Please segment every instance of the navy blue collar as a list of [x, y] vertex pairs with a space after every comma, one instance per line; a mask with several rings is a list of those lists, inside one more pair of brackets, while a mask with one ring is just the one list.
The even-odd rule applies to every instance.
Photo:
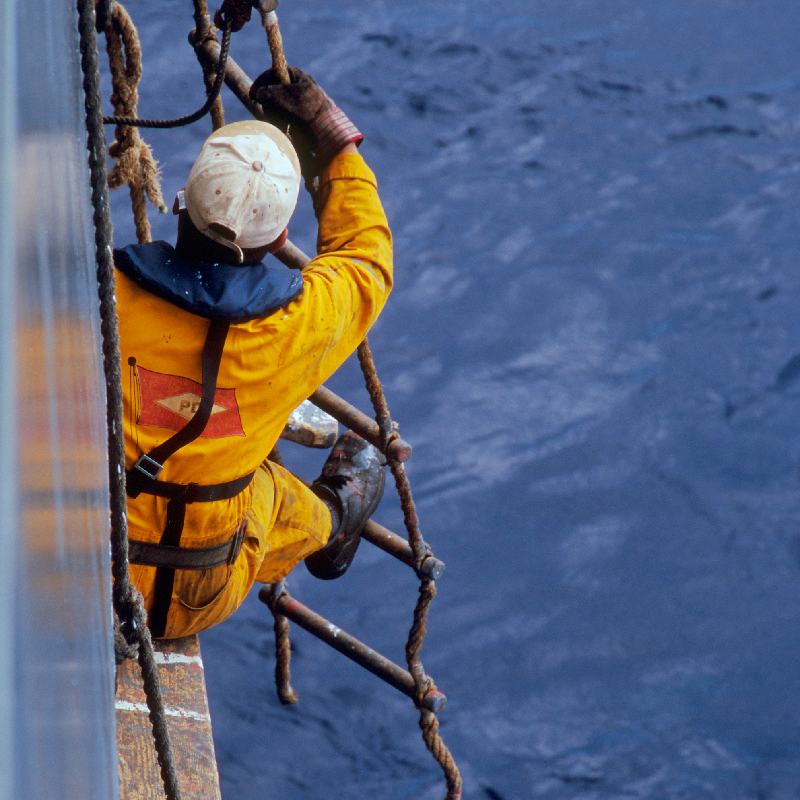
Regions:
[[300, 294], [304, 288], [300, 270], [290, 269], [278, 264], [263, 264], [240, 266], [192, 260], [178, 255], [173, 247], [165, 241], [156, 241], [145, 245], [131, 245], [114, 251], [115, 265], [126, 275], [143, 288], [185, 310], [210, 319], [227, 320], [233, 324], [263, 317], [284, 306]]

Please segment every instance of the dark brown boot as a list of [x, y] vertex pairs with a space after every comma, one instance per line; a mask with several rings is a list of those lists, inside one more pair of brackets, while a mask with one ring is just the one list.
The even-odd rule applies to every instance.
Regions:
[[305, 564], [313, 576], [324, 580], [334, 579], [343, 575], [350, 565], [360, 542], [360, 534], [382, 497], [385, 478], [384, 472], [385, 458], [377, 449], [350, 430], [339, 438], [325, 464], [319, 478], [310, 487], [330, 508], [333, 520], [333, 529], [328, 543], [320, 550], [305, 559]]

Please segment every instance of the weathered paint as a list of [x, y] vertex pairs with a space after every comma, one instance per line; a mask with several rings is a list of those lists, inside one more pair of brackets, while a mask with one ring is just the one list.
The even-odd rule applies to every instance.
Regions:
[[282, 433], [281, 438], [310, 447], [327, 449], [332, 447], [338, 435], [338, 423], [332, 416], [308, 401], [305, 401], [292, 412]]
[[[221, 800], [201, 654], [197, 636], [156, 643], [156, 656], [172, 744], [183, 800]], [[163, 788], [153, 742], [151, 726], [138, 663], [130, 660], [119, 667], [116, 703], [117, 740], [119, 756], [120, 800], [163, 800]]]

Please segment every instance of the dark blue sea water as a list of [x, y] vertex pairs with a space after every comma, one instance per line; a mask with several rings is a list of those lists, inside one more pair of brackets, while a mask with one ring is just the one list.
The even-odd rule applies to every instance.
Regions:
[[[396, 238], [397, 288], [371, 339], [394, 414], [415, 450], [410, 472], [427, 538], [449, 566], [433, 609], [424, 662], [450, 700], [441, 731], [462, 767], [467, 798], [775, 800], [800, 796], [800, 313], [798, 186], [800, 179], [800, 5], [792, 0], [603, 0], [497, 0], [493, 3], [284, 0], [281, 19], [289, 60], [311, 71], [361, 126]], [[444, 796], [440, 775], [421, 743], [411, 703], [298, 630], [293, 678], [302, 703], [287, 710], [274, 698], [271, 619], [254, 595], [233, 619], [202, 637], [225, 800], [316, 798], [423, 800]], [[293, 594], [399, 661], [415, 595], [414, 576], [366, 544], [350, 574], [336, 584], [318, 583], [302, 570], [289, 581]], [[181, 114], [201, 103], [200, 71], [184, 37], [191, 23], [190, 4], [129, 0], [145, 46], [142, 114]], [[186, 130], [148, 133], [163, 167], [165, 193], [175, 193], [209, 127], [206, 121]], [[232, 54], [252, 76], [266, 66], [263, 35], [254, 24], [234, 38]], [[357, 370], [349, 364], [332, 387], [367, 408]], [[307, 205], [291, 230], [297, 244], [312, 250], [315, 232]], [[317, 471], [321, 456], [286, 449], [287, 460], [309, 478]], [[133, 238], [122, 193], [116, 198], [117, 240]], [[398, 505], [388, 493], [377, 519], [399, 530]], [[173, 220], [155, 223], [156, 236], [171, 238]], [[229, 119], [243, 116], [228, 94]]]

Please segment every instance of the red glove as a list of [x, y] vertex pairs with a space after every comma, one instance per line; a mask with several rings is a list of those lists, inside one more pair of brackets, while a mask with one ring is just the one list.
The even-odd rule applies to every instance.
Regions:
[[[267, 70], [256, 79], [250, 90], [250, 97], [261, 104], [265, 111], [272, 115], [275, 123], [290, 135], [300, 156], [304, 174], [308, 178], [319, 173], [338, 152], [349, 143], [360, 144], [364, 137], [345, 114], [313, 79], [310, 75], [294, 67], [289, 67], [291, 84], [281, 84], [272, 68]], [[297, 129], [301, 131], [301, 136], [296, 138]]]

